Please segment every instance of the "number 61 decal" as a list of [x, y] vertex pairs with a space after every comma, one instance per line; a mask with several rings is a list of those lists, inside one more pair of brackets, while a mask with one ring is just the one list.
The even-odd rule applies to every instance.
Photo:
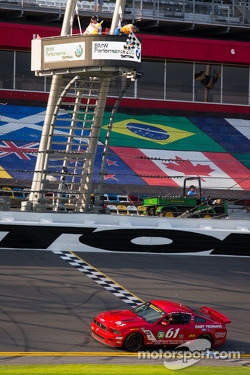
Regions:
[[180, 330], [180, 328], [177, 329], [171, 328], [166, 332], [165, 337], [166, 338], [176, 338]]

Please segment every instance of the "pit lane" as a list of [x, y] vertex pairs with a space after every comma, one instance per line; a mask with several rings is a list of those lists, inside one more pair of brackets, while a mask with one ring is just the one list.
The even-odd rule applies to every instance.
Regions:
[[[1, 363], [71, 363], [126, 362], [131, 363], [133, 357], [121, 357], [121, 351], [104, 346], [94, 340], [90, 335], [90, 321], [98, 313], [104, 310], [130, 308], [125, 302], [93, 280], [56, 254], [48, 251], [10, 251], [0, 250], [0, 261], [1, 302], [0, 309], [0, 341]], [[249, 258], [159, 255], [96, 253], [78, 253], [77, 255], [137, 297], [145, 301], [155, 298], [176, 300], [195, 307], [206, 304], [217, 309], [230, 317], [233, 323], [228, 326], [228, 339], [223, 351], [239, 351], [250, 354], [250, 321], [249, 312], [250, 308], [249, 287]], [[19, 352], [52, 352], [85, 353], [82, 357], [76, 356], [66, 357], [62, 355], [55, 357], [20, 357]], [[2, 352], [9, 352], [13, 355], [4, 356]], [[133, 361], [139, 361], [134, 356]], [[109, 356], [115, 352], [114, 356]]]

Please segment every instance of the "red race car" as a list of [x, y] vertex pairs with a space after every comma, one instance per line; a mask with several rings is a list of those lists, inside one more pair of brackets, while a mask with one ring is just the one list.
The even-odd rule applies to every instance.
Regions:
[[113, 347], [119, 347], [131, 352], [135, 352], [146, 346], [167, 346], [176, 346], [198, 338], [204, 338], [210, 341], [212, 347], [225, 344], [227, 332], [226, 325], [231, 322], [225, 315], [209, 307], [202, 307], [198, 310], [193, 309], [180, 303], [162, 300], [154, 300], [142, 304], [130, 310], [113, 310], [101, 313], [95, 318], [91, 324], [92, 335], [96, 340]]

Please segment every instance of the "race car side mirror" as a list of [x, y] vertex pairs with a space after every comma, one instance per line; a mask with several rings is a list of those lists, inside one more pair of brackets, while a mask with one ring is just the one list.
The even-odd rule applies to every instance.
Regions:
[[162, 320], [161, 323], [161, 325], [165, 326], [169, 325], [169, 322], [165, 321], [167, 320]]

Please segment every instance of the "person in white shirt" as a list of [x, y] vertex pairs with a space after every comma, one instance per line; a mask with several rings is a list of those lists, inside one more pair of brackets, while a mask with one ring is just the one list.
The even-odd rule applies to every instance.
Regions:
[[102, 27], [101, 25], [103, 21], [102, 20], [99, 24], [98, 21], [97, 16], [92, 16], [90, 22], [90, 23], [83, 34], [84, 35], [94, 35], [101, 34], [102, 32]]

